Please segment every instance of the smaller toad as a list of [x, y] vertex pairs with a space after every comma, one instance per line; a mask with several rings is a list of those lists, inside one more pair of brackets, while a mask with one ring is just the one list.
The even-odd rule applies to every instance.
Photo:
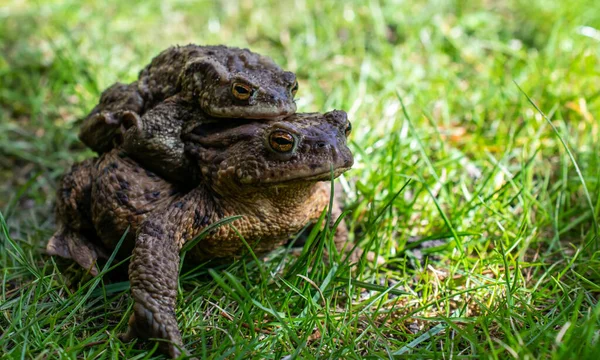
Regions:
[[123, 113], [139, 117], [169, 97], [175, 97], [192, 105], [212, 117], [225, 118], [266, 119], [280, 119], [296, 112], [294, 97], [299, 87], [294, 73], [282, 69], [268, 57], [243, 49], [220, 45], [216, 46], [191, 45], [170, 47], [159, 54], [140, 73], [137, 81], [130, 84], [116, 83], [103, 92], [99, 103], [84, 120], [78, 137], [93, 150], [102, 153], [113, 148], [115, 138], [119, 136]]

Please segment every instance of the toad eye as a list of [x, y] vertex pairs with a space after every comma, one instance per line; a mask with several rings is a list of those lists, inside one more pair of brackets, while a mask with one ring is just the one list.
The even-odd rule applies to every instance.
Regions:
[[245, 84], [239, 83], [234, 83], [232, 86], [232, 93], [237, 99], [241, 100], [245, 100], [249, 99], [252, 95], [254, 91], [254, 89], [250, 86]]
[[350, 134], [352, 130], [352, 126], [350, 122], [348, 122], [348, 123], [345, 130], [345, 135], [347, 138]]
[[295, 80], [290, 90], [291, 92], [292, 97], [294, 97], [296, 94], [298, 90], [299, 85], [298, 84], [297, 80]]
[[270, 134], [269, 139], [269, 143], [271, 147], [274, 151], [282, 153], [286, 153], [292, 151], [294, 147], [295, 143], [295, 139], [293, 135], [289, 133], [284, 131], [278, 130]]

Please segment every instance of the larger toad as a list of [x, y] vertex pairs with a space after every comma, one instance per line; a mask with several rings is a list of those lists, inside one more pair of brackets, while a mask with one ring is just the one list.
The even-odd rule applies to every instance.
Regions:
[[[135, 302], [126, 337], [158, 338], [168, 340], [160, 345], [174, 358], [181, 353], [182, 340], [175, 318], [175, 304], [181, 248], [208, 226], [229, 216], [242, 215], [232, 223], [238, 233], [230, 226], [218, 227], [187, 252], [186, 262], [240, 256], [246, 248], [239, 235], [259, 254], [273, 250], [310, 222], [315, 221], [329, 204], [331, 176], [337, 177], [353, 165], [353, 157], [345, 142], [351, 127], [344, 112], [334, 111], [324, 114], [297, 114], [280, 121], [231, 121], [208, 125], [204, 123], [183, 132], [187, 151], [196, 162], [202, 178], [201, 184], [189, 191], [183, 191], [150, 172], [128, 157], [126, 151], [118, 148], [75, 166], [63, 179], [57, 194], [58, 230], [46, 246], [49, 253], [72, 258], [95, 273], [94, 261], [108, 249], [112, 249], [129, 226], [131, 235], [124, 240], [123, 248], [133, 253], [129, 269], [132, 296]], [[344, 227], [339, 227], [335, 237], [336, 246], [343, 247], [347, 236]], [[339, 208], [334, 205], [333, 214], [339, 214]]]
[[268, 57], [244, 49], [222, 46], [200, 46], [191, 44], [184, 46], [177, 46], [166, 49], [153, 59], [139, 74], [138, 80], [130, 84], [116, 83], [103, 92], [99, 103], [84, 120], [79, 136], [82, 141], [92, 149], [100, 153], [110, 150], [113, 146], [113, 141], [119, 133], [123, 114], [142, 115], [169, 97], [174, 96], [199, 108], [212, 117], [258, 119], [272, 119], [281, 118], [293, 114], [296, 110], [294, 99], [298, 86], [295, 75], [291, 72], [283, 70]]

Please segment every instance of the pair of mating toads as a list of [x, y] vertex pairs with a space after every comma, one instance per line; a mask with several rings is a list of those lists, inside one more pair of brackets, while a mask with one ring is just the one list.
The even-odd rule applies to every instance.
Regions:
[[[47, 245], [47, 253], [73, 259], [96, 276], [96, 260], [115, 248], [128, 228], [130, 229], [120, 248], [120, 255], [133, 254], [129, 266], [131, 293], [135, 302], [125, 339], [138, 337], [164, 339], [162, 350], [174, 358], [184, 352], [175, 314], [178, 271], [182, 247], [212, 224], [227, 217], [241, 215], [231, 226], [222, 226], [211, 232], [188, 251], [185, 262], [235, 258], [246, 250], [241, 235], [257, 254], [265, 253], [284, 243], [307, 224], [317, 220], [330, 201], [330, 180], [352, 167], [353, 157], [346, 143], [351, 127], [344, 111], [333, 111], [326, 113], [297, 113], [294, 99], [298, 86], [294, 73], [283, 70], [270, 59], [245, 49], [216, 46], [189, 45], [165, 50], [140, 72], [138, 80], [128, 85], [117, 83], [103, 92], [99, 103], [85, 119], [80, 132], [80, 140], [101, 155], [75, 165], [63, 178], [57, 193], [57, 231]], [[343, 224], [336, 229], [335, 244], [341, 249], [345, 246], [347, 232]], [[333, 215], [340, 215], [339, 207], [334, 202]]]

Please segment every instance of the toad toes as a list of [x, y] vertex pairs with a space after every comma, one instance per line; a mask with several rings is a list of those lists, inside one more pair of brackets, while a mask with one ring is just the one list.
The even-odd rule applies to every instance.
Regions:
[[170, 47], [159, 54], [139, 73], [138, 80], [130, 84], [116, 83], [103, 92], [99, 103], [83, 121], [79, 136], [82, 141], [93, 150], [101, 153], [111, 149], [115, 139], [119, 134], [123, 115], [140, 116], [168, 98], [174, 96], [193, 105], [213, 117], [257, 119], [280, 119], [296, 112], [294, 97], [299, 87], [294, 73], [282, 69], [268, 57], [243, 49], [220, 45], [216, 46], [201, 46], [190, 44], [185, 46]]
[[[175, 186], [143, 168], [119, 148], [75, 166], [64, 178], [57, 194], [58, 230], [46, 246], [49, 253], [72, 258], [95, 273], [95, 259], [114, 247], [128, 226], [131, 230], [121, 249], [126, 253], [131, 250], [133, 254], [129, 267], [129, 275], [134, 306], [125, 338], [160, 338], [162, 349], [174, 358], [182, 353], [182, 341], [175, 317], [175, 307], [180, 251], [186, 243], [197, 236], [208, 226], [229, 216], [240, 215], [232, 224], [239, 233], [229, 226], [222, 226], [211, 232], [187, 252], [186, 261], [200, 262], [212, 259], [232, 259], [244, 253], [246, 248], [239, 235], [243, 237], [257, 254], [265, 253], [284, 243], [290, 236], [317, 219], [330, 202], [330, 176], [336, 177], [352, 167], [353, 157], [345, 142], [351, 127], [344, 111], [334, 111], [324, 114], [296, 114], [282, 120], [258, 121], [244, 120], [221, 122], [214, 124], [201, 123], [182, 132], [187, 152], [196, 162], [201, 175], [201, 184], [189, 191], [181, 191]], [[337, 230], [335, 237], [336, 246], [341, 249], [345, 244], [347, 233], [343, 224]], [[333, 216], [339, 215], [339, 207], [334, 203]]]

